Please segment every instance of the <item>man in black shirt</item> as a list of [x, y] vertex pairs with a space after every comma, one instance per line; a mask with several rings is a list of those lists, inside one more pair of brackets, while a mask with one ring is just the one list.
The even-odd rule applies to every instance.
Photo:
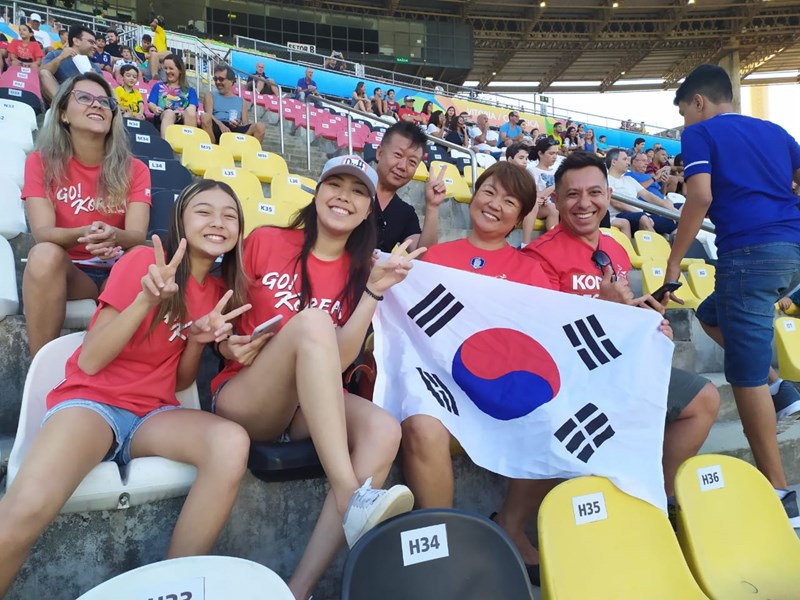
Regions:
[[121, 49], [119, 45], [119, 39], [116, 30], [112, 29], [108, 29], [106, 33], [106, 44], [104, 50], [107, 53], [112, 57], [117, 58], [121, 58]]
[[401, 199], [396, 193], [398, 189], [410, 182], [423, 156], [426, 139], [415, 123], [400, 121], [386, 131], [377, 152], [377, 169], [378, 177], [377, 200], [375, 207], [378, 225], [378, 249], [389, 253], [398, 244], [408, 239], [412, 240], [409, 251], [421, 246], [429, 247], [437, 243], [438, 233], [439, 208], [445, 197], [446, 188], [443, 178], [443, 171], [431, 175], [425, 189], [426, 206], [425, 211], [424, 228], [420, 228], [419, 220], [413, 207]]

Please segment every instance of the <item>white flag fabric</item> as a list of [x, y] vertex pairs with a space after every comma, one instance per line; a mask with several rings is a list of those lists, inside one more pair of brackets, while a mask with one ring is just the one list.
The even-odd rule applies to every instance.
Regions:
[[666, 510], [661, 460], [668, 386], [673, 345], [658, 329], [662, 317], [653, 311], [557, 292], [417, 261], [404, 282], [390, 288], [374, 319], [377, 372], [374, 401], [400, 420], [421, 413], [439, 418], [478, 466], [511, 478], [567, 478], [591, 474], [607, 477], [621, 490]]

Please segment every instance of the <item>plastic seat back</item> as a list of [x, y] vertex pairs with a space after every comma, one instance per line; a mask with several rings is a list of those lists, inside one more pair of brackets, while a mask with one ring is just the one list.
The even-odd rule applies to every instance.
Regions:
[[192, 175], [187, 169], [176, 160], [172, 159], [150, 159], [144, 162], [147, 165], [151, 175], [151, 190], [164, 189], [183, 189], [192, 182]]
[[[637, 251], [643, 260], [651, 259], [667, 261], [671, 250], [671, 246], [663, 236], [654, 232], [640, 230], [634, 233], [634, 240]], [[689, 264], [703, 263], [703, 259], [689, 258], [684, 258], [681, 262], [681, 268], [685, 270]]]
[[685, 555], [697, 581], [709, 597], [715, 600], [743, 600], [752, 598], [782, 600], [797, 598], [800, 593], [800, 543], [772, 486], [758, 470], [744, 461], [728, 456], [705, 454], [688, 459], [677, 471], [675, 486], [678, 508], [678, 536]]
[[154, 159], [172, 160], [175, 156], [171, 146], [156, 132], [151, 132], [145, 129], [140, 132], [133, 129], [128, 129], [129, 137], [132, 153], [137, 157], [143, 160]]
[[31, 106], [25, 103], [8, 99], [2, 99], [0, 102], [0, 116], [3, 120], [12, 119], [25, 124], [32, 131], [38, 130], [38, 126], [35, 112]]
[[262, 200], [264, 196], [261, 183], [255, 175], [247, 170], [234, 168], [227, 168], [219, 166], [213, 166], [205, 172], [204, 178], [210, 179], [228, 184], [234, 190], [241, 204], [245, 204]]
[[[642, 285], [644, 294], [650, 294], [657, 290], [664, 282], [664, 278], [666, 271], [666, 260], [660, 259], [661, 260], [647, 259], [642, 266]], [[687, 308], [696, 309], [699, 305], [701, 300], [695, 296], [684, 275], [681, 273], [678, 280], [683, 284], [681, 288], [674, 293], [685, 302], [682, 306], [671, 299], [667, 306], [668, 309]]]
[[241, 161], [244, 153], [249, 152], [258, 152], [262, 150], [261, 145], [255, 137], [239, 133], [225, 132], [220, 136], [219, 145], [229, 151], [235, 160]]
[[695, 296], [702, 300], [708, 297], [714, 291], [715, 279], [715, 266], [708, 264], [695, 263], [688, 265], [687, 271], [689, 284]]
[[[99, 464], [84, 479], [62, 509], [62, 513], [125, 508], [151, 501], [169, 498], [186, 494], [194, 481], [195, 467], [157, 457], [136, 458], [125, 467], [125, 477], [116, 463], [107, 461]], [[25, 382], [16, 439], [9, 458], [7, 477], [7, 487], [12, 484], [39, 429], [46, 411], [46, 395], [64, 376], [66, 362], [83, 340], [85, 333], [79, 332], [58, 338], [48, 343], [38, 352], [31, 363]], [[185, 408], [200, 408], [197, 387], [193, 383], [190, 388], [179, 393], [177, 398]]]
[[9, 243], [4, 237], [0, 237], [0, 319], [12, 315], [16, 315], [19, 310], [19, 301], [16, 281], [15, 262], [13, 252]]
[[127, 117], [123, 117], [123, 122], [129, 135], [136, 133], [144, 133], [146, 134], [160, 137], [160, 133], [150, 121]]
[[351, 550], [346, 561], [343, 575], [341, 600], [379, 600], [442, 599], [477, 600], [497, 599], [532, 600], [533, 596], [523, 563], [513, 544], [500, 527], [485, 517], [460, 511], [444, 509], [429, 509], [410, 512], [388, 520], [364, 535]]
[[153, 234], [157, 234], [162, 240], [166, 240], [172, 218], [173, 206], [175, 201], [180, 194], [180, 190], [162, 189], [152, 193], [149, 225], [148, 230], [148, 238], [151, 238]]
[[316, 182], [308, 177], [292, 174], [280, 174], [272, 179], [270, 198], [277, 202], [289, 203], [295, 206], [300, 207], [307, 205], [313, 198], [316, 187]]
[[248, 151], [243, 153], [241, 161], [242, 168], [254, 174], [261, 182], [270, 183], [275, 176], [281, 174], [288, 174], [289, 170], [285, 160], [280, 154], [260, 150], [252, 152]]
[[12, 145], [7, 145], [3, 147], [3, 160], [0, 160], [0, 177], [4, 177], [10, 180], [20, 189], [24, 186], [24, 178], [26, 155], [24, 151], [20, 148]]
[[34, 148], [34, 144], [32, 132], [29, 126], [22, 121], [18, 121], [12, 118], [0, 119], [0, 138], [4, 143], [4, 147], [10, 146], [14, 146], [21, 149], [26, 154], [30, 153]]
[[459, 202], [466, 203], [471, 202], [472, 194], [469, 188], [454, 163], [435, 160], [429, 165], [429, 172], [434, 176], [438, 176], [441, 169], [444, 167], [444, 181], [446, 188], [446, 196], [454, 199]]
[[82, 595], [77, 600], [106, 600], [110, 598], [132, 598], [132, 590], [148, 590], [141, 598], [149, 597], [186, 600], [192, 598], [210, 600], [225, 600], [235, 598], [239, 600], [294, 600], [292, 593], [280, 577], [267, 567], [245, 559], [223, 556], [195, 556], [167, 560], [143, 566], [119, 575], [99, 585]]
[[183, 152], [184, 147], [190, 144], [197, 144], [202, 143], [211, 144], [210, 136], [203, 130], [197, 127], [176, 124], [167, 127], [165, 138], [172, 148], [174, 152], [179, 154]]
[[796, 382], [800, 381], [800, 319], [792, 317], [780, 317], [775, 321], [774, 326], [777, 351], [778, 369], [782, 378]]
[[627, 253], [633, 267], [642, 269], [643, 259], [634, 248], [629, 238], [621, 231], [615, 227], [610, 227], [608, 228], [601, 228], [602, 233], [611, 237], [623, 247]]
[[0, 236], [8, 239], [12, 239], [21, 233], [28, 231], [23, 203], [21, 199], [21, 191], [15, 182], [6, 176], [0, 176]]
[[214, 144], [203, 142], [198, 143], [188, 143], [183, 147], [182, 164], [194, 174], [202, 177], [208, 169], [215, 166], [226, 169], [235, 169], [234, 159], [229, 150]]
[[579, 599], [606, 600], [697, 600], [706, 598], [694, 580], [684, 559], [666, 514], [651, 504], [623, 493], [604, 478], [591, 476], [569, 480], [557, 486], [547, 495], [540, 508], [538, 519], [539, 547], [541, 558], [542, 599], [549, 600], [575, 600]]
[[251, 201], [243, 205], [243, 211], [245, 226], [245, 236], [249, 235], [252, 230], [261, 226], [288, 227], [292, 222], [300, 209], [304, 207], [310, 200], [304, 202], [298, 197], [295, 202], [291, 200], [283, 201], [272, 198], [263, 198], [255, 202]]
[[418, 165], [414, 174], [412, 178], [413, 180], [427, 182], [429, 178], [429, 172], [427, 167], [425, 163], [421, 161]]

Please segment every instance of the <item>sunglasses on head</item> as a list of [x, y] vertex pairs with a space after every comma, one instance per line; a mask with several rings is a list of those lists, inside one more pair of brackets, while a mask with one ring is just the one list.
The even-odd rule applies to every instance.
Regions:
[[605, 251], [598, 249], [592, 253], [591, 259], [595, 265], [600, 271], [601, 273], [605, 273], [606, 268], [610, 267], [612, 271], [612, 282], [617, 281], [617, 275], [610, 257]]
[[100, 107], [113, 112], [117, 110], [118, 104], [116, 99], [105, 96], [96, 96], [88, 92], [80, 90], [72, 90], [71, 94], [80, 105], [91, 106], [96, 102], [100, 105]]

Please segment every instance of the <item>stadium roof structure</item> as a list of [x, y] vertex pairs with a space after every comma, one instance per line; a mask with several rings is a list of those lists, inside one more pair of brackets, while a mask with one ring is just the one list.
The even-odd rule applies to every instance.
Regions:
[[293, 0], [293, 4], [338, 11], [419, 20], [457, 19], [473, 27], [474, 66], [465, 80], [494, 92], [598, 91], [672, 88], [697, 64], [716, 61], [738, 49], [742, 83], [800, 82], [800, 2], [781, 0], [331, 0]]

